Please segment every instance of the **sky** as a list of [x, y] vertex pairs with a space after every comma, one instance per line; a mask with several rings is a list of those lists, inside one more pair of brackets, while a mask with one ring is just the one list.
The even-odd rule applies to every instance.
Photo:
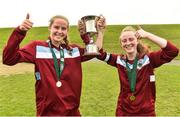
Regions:
[[106, 19], [107, 25], [136, 24], [180, 24], [180, 4], [179, 0], [0, 0], [0, 28], [5, 27], [16, 27], [22, 23], [25, 18], [27, 13], [31, 14], [30, 15], [30, 19], [34, 24], [34, 26], [48, 26], [50, 18], [55, 15], [64, 15], [69, 19], [70, 25], [77, 25], [78, 20], [82, 17], [88, 15], [98, 15], [103, 14]]

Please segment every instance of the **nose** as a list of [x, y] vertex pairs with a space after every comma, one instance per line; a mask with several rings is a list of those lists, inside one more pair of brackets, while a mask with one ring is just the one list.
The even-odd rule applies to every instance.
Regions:
[[128, 39], [126, 43], [127, 45], [131, 44], [131, 43]]
[[58, 33], [62, 33], [63, 32], [61, 28], [59, 28], [58, 31]]

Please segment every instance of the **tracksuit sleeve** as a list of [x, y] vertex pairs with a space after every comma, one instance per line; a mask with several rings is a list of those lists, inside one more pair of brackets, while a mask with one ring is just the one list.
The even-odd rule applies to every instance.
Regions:
[[117, 55], [108, 53], [106, 52], [102, 49], [100, 51], [100, 55], [96, 57], [99, 58], [97, 59], [107, 62], [107, 64], [111, 65], [112, 66], [117, 67]]
[[86, 34], [82, 35], [80, 35], [82, 40], [83, 40], [83, 44], [84, 42], [85, 44], [86, 45], [90, 43], [90, 37]]
[[171, 61], [173, 59], [178, 55], [179, 49], [171, 43], [168, 41], [166, 47], [161, 49], [161, 50], [154, 52], [149, 53], [150, 62], [153, 67], [154, 68], [158, 67], [165, 63], [167, 63]]
[[10, 37], [3, 51], [3, 64], [10, 65], [15, 65], [17, 63], [23, 62], [34, 63], [35, 61], [35, 42], [33, 42], [21, 48], [19, 48], [19, 46], [21, 42], [24, 38], [26, 34], [26, 32], [22, 32], [19, 28], [18, 26], [13, 32]]

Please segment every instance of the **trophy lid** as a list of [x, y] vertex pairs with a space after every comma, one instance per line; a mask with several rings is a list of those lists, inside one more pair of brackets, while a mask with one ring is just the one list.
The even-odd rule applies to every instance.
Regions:
[[94, 15], [89, 15], [82, 17], [81, 20], [93, 20], [98, 16]]

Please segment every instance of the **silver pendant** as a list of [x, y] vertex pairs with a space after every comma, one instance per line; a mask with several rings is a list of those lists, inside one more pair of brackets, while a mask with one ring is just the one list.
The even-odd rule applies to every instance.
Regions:
[[57, 81], [56, 84], [57, 87], [61, 87], [62, 85], [63, 84], [59, 81]]

